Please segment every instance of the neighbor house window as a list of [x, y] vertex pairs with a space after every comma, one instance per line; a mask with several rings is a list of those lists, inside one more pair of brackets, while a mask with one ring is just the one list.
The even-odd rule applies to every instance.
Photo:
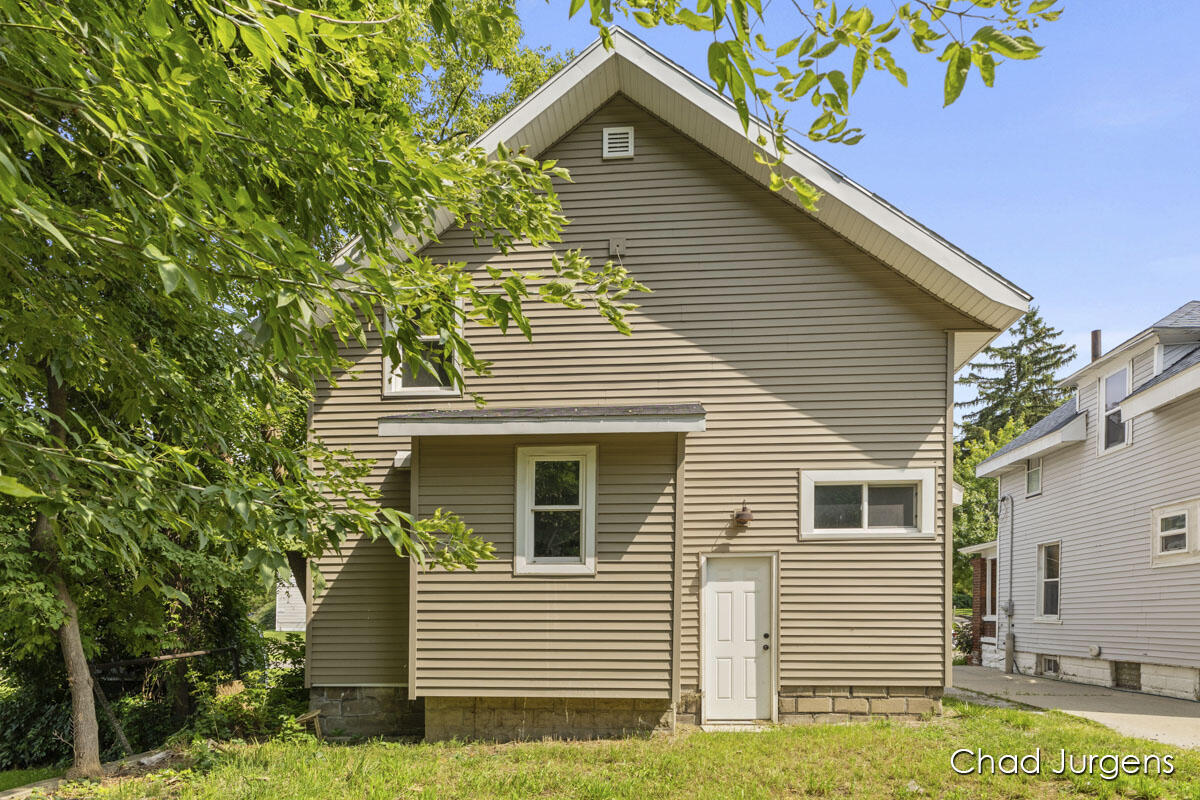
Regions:
[[934, 508], [935, 474], [933, 469], [880, 469], [876, 470], [806, 470], [801, 473], [800, 500], [801, 536], [817, 538], [824, 537], [834, 538], [882, 536], [932, 536], [935, 532]]
[[562, 446], [518, 448], [516, 478], [516, 550], [514, 556], [514, 571], [518, 574], [595, 574], [596, 446]]
[[[461, 394], [455, 386], [446, 367], [448, 356], [445, 351], [445, 343], [439, 334], [426, 334], [418, 337], [418, 355], [421, 361], [415, 365], [406, 358], [401, 364], [394, 364], [388, 359], [384, 358], [384, 394], [392, 396], [435, 396], [448, 395], [457, 396]], [[391, 322], [386, 320], [387, 327], [391, 328]]]
[[1197, 524], [1200, 519], [1200, 499], [1156, 508], [1152, 512], [1152, 563], [1160, 566], [1200, 562], [1200, 539], [1197, 535]]
[[1060, 543], [1049, 543], [1038, 546], [1038, 599], [1037, 608], [1039, 617], [1050, 619], [1058, 619], [1060, 615], [1060, 592], [1061, 588], [1060, 571]]
[[1105, 451], [1126, 445], [1129, 438], [1129, 424], [1123, 420], [1119, 405], [1129, 394], [1129, 380], [1130, 370], [1128, 364], [1126, 366], [1108, 375], [1100, 381], [1099, 390], [1102, 409], [1101, 450]]
[[1025, 480], [1026, 488], [1026, 496], [1033, 496], [1042, 493], [1042, 472], [1043, 462], [1041, 458], [1035, 459], [1027, 459], [1026, 464]]

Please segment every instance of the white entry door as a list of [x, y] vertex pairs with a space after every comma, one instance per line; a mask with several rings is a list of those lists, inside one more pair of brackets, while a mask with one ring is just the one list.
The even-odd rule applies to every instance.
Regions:
[[704, 596], [704, 707], [706, 720], [745, 720], [770, 719], [773, 699], [772, 668], [776, 643], [773, 639], [771, 581], [772, 562], [769, 557], [711, 556], [706, 561]]

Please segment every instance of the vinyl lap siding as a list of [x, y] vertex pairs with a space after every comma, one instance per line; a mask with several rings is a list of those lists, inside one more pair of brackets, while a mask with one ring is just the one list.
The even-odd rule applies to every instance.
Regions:
[[[495, 543], [496, 560], [480, 564], [478, 572], [434, 570], [420, 575], [417, 596], [417, 692], [424, 695], [668, 697], [670, 689], [672, 558], [676, 440], [675, 434], [577, 437], [435, 437], [422, 439], [419, 450], [419, 510], [425, 515], [440, 507], [455, 510], [476, 533]], [[535, 442], [539, 444], [589, 443], [598, 445], [596, 547], [596, 576], [516, 576], [512, 575], [516, 446]]]
[[[314, 592], [314, 604], [307, 628], [307, 684], [313, 686], [407, 686], [409, 568], [407, 560], [400, 558], [386, 541], [371, 541], [357, 538], [344, 543], [338, 553], [329, 553], [314, 561], [309, 570], [318, 570], [325, 583], [324, 590]], [[384, 493], [381, 502], [392, 507], [408, 510], [408, 472], [379, 469], [374, 484]], [[390, 466], [392, 452], [386, 459]]]
[[[494, 362], [492, 376], [468, 378], [468, 387], [496, 407], [702, 401], [709, 430], [688, 435], [682, 575], [681, 683], [685, 692], [699, 685], [699, 563], [704, 552], [780, 551], [780, 685], [941, 685], [943, 677], [945, 564], [942, 519], [946, 459], [947, 331], [978, 327], [619, 96], [544, 154], [570, 169], [574, 181], [557, 187], [570, 223], [558, 248], [579, 248], [595, 261], [606, 261], [610, 236], [628, 239], [624, 265], [655, 292], [633, 298], [642, 306], [628, 316], [635, 335], [623, 338], [593, 313], [533, 304], [534, 342], [471, 325], [467, 332], [481, 357]], [[582, 622], [577, 605], [518, 601], [504, 626], [474, 621], [491, 603], [513, 591], [510, 565], [502, 560], [470, 574], [421, 576], [418, 645], [420, 686], [430, 692], [469, 694], [520, 686], [524, 693], [573, 693], [591, 658], [575, 665], [513, 656], [552, 624]], [[938, 541], [799, 542], [798, 469], [932, 466], [938, 470]], [[379, 350], [354, 354], [362, 378], [320, 396], [313, 419], [330, 443], [345, 443], [380, 461], [379, 481], [400, 441], [375, 436], [377, 418], [400, 409], [469, 407], [471, 402], [381, 399]], [[421, 511], [445, 505], [501, 539], [511, 527], [511, 453], [497, 462], [487, 439], [463, 449], [459, 472], [480, 452], [492, 460], [478, 505], [465, 490], [435, 489], [420, 478]], [[573, 629], [585, 648], [588, 637], [616, 631], [645, 647], [659, 647], [659, 610], [669, 622], [669, 584], [653, 592], [597, 593], [595, 625]], [[477, 273], [486, 264], [545, 270], [550, 250], [524, 247], [508, 257], [472, 247], [470, 234], [452, 229], [424, 252], [438, 262], [464, 262]], [[600, 160], [601, 129], [622, 123], [636, 126], [636, 158], [616, 163]], [[666, 692], [666, 677], [644, 677], [622, 657], [597, 659], [624, 691]], [[665, 540], [652, 565], [622, 560], [627, 588], [661, 567], [669, 577], [670, 548]], [[479, 582], [454, 591], [457, 603], [425, 606], [426, 590], [445, 580]], [[430, 613], [461, 615], [460, 626], [425, 642]], [[756, 514], [751, 528], [735, 532], [729, 519], [745, 499]], [[557, 577], [546, 590], [582, 581]]]
[[[1151, 508], [1200, 495], [1200, 401], [1193, 397], [1133, 419], [1130, 447], [1097, 456], [1097, 385], [1091, 380], [1081, 387], [1080, 407], [1089, 411], [1088, 440], [1044, 458], [1042, 496], [1024, 499], [1022, 472], [1006, 474], [1000, 488], [1017, 496], [1013, 580], [1017, 651], [1088, 657], [1088, 646], [1101, 645], [1103, 658], [1200, 668], [1200, 564], [1151, 568]], [[1061, 625], [1032, 622], [1036, 602], [1036, 550], [1039, 542], [1062, 540]], [[1000, 582], [1002, 599], [1007, 586], [1008, 513], [1000, 520]], [[1148, 377], [1140, 367], [1152, 353], [1134, 357], [1136, 382]]]

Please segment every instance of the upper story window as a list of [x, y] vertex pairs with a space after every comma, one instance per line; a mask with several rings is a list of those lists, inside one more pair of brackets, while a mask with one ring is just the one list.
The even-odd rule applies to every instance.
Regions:
[[1042, 492], [1042, 480], [1043, 460], [1040, 458], [1026, 460], [1025, 483], [1027, 497], [1037, 495]]
[[549, 447], [521, 447], [517, 451], [516, 490], [516, 549], [514, 555], [514, 573], [519, 574], [549, 574], [574, 575], [595, 573], [596, 473], [596, 448], [593, 444]]
[[1057, 542], [1038, 545], [1038, 584], [1037, 617], [1054, 620], [1060, 619], [1061, 563], [1061, 545]]
[[800, 500], [801, 534], [802, 538], [850, 538], [888, 536], [935, 536], [934, 502], [935, 482], [933, 469], [869, 469], [865, 470], [804, 470], [801, 475]]
[[1160, 566], [1195, 563], [1200, 560], [1200, 538], [1197, 534], [1198, 523], [1200, 523], [1200, 499], [1158, 507], [1152, 510], [1152, 565]]
[[[419, 397], [457, 396], [461, 393], [454, 385], [446, 366], [446, 359], [453, 356], [446, 356], [444, 343], [437, 333], [418, 336], [420, 362], [415, 365], [407, 360], [398, 365], [385, 358], [383, 365], [384, 386], [383, 390], [384, 396]], [[392, 323], [388, 320], [385, 324], [390, 328]]]
[[1129, 423], [1123, 420], [1119, 405], [1131, 391], [1130, 383], [1131, 367], [1127, 364], [1103, 378], [1099, 384], [1102, 424], [1099, 432], [1101, 452], [1124, 446], [1129, 442]]

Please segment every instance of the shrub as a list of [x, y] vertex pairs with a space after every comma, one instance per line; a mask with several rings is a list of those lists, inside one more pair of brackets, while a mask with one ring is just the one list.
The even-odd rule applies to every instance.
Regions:
[[207, 677], [192, 676], [198, 687], [195, 698], [196, 708], [189, 727], [191, 734], [216, 739], [262, 739], [289, 732], [292, 720], [307, 709], [307, 695], [303, 682], [303, 643], [299, 636], [291, 635], [281, 642], [270, 641], [267, 646], [271, 663], [291, 665], [247, 672], [242, 681], [233, 681], [228, 674], [218, 674]]
[[973, 625], [971, 620], [963, 620], [955, 623], [952, 629], [952, 639], [954, 650], [967, 654], [971, 652], [973, 641]]

